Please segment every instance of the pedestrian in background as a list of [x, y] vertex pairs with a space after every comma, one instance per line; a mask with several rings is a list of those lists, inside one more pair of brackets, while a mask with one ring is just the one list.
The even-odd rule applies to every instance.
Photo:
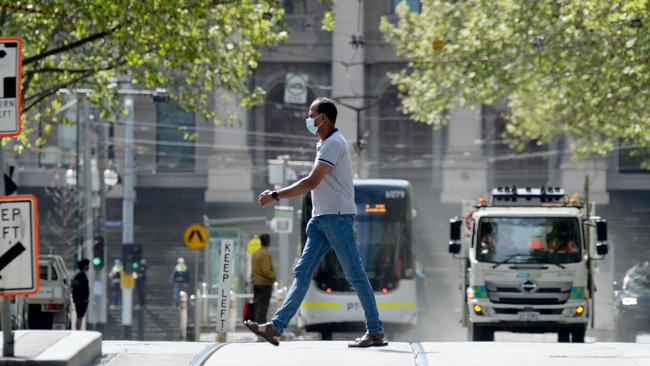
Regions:
[[77, 262], [79, 271], [74, 277], [72, 283], [72, 293], [73, 301], [75, 305], [76, 317], [75, 330], [81, 330], [82, 322], [86, 312], [89, 300], [89, 282], [86, 273], [89, 268], [89, 259], [83, 259]]
[[273, 286], [276, 280], [276, 274], [273, 267], [272, 258], [268, 250], [271, 239], [269, 233], [265, 233], [260, 236], [261, 248], [254, 253], [252, 260], [252, 273], [254, 309], [255, 314], [254, 321], [261, 324], [266, 322]]
[[173, 301], [173, 307], [177, 307], [179, 304], [179, 295], [180, 291], [185, 291], [187, 294], [189, 291], [189, 273], [183, 257], [179, 257], [172, 273], [171, 279], [174, 284]]
[[114, 309], [121, 306], [122, 295], [120, 283], [121, 279], [121, 275], [123, 271], [123, 266], [120, 259], [115, 259], [114, 264], [109, 274], [109, 276], [111, 283], [111, 308]]
[[133, 308], [137, 309], [145, 307], [146, 295], [145, 288], [146, 290], [146, 282], [147, 262], [144, 258], [140, 260], [140, 264], [138, 269], [136, 273], [137, 274], [136, 281], [136, 289], [138, 297], [138, 304]]
[[351, 347], [387, 346], [384, 336], [383, 323], [380, 319], [375, 297], [359, 253], [353, 227], [354, 217], [357, 213], [354, 195], [352, 165], [347, 142], [335, 126], [337, 114], [337, 109], [333, 101], [327, 98], [317, 98], [310, 106], [306, 126], [309, 132], [320, 137], [320, 141], [316, 145], [316, 157], [314, 165], [308, 176], [287, 187], [274, 191], [266, 190], [257, 197], [262, 208], [282, 199], [299, 196], [311, 191], [313, 207], [312, 216], [306, 227], [307, 240], [301, 256], [294, 270], [294, 280], [282, 306], [275, 314], [271, 322], [262, 324], [245, 320], [245, 325], [254, 333], [263, 337], [273, 345], [278, 346], [280, 336], [298, 310], [308, 290], [314, 272], [326, 253], [333, 249], [349, 282], [353, 285], [361, 303], [366, 320], [366, 334], [347, 345]]

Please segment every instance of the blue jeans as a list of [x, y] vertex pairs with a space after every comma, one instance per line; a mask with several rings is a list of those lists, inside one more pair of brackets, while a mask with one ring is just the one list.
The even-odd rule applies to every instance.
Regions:
[[375, 298], [358, 250], [353, 230], [354, 215], [348, 214], [344, 215], [324, 215], [311, 218], [306, 227], [307, 240], [301, 257], [294, 270], [294, 280], [282, 307], [277, 311], [272, 320], [273, 329], [281, 333], [287, 326], [291, 318], [295, 315], [307, 292], [314, 272], [327, 252], [333, 248], [347, 279], [355, 288], [364, 312], [367, 330], [372, 333], [383, 333], [383, 324], [380, 320]]

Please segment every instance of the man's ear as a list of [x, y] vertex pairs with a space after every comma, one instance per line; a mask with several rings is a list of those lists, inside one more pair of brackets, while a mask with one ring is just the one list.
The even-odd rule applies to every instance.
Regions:
[[328, 117], [327, 115], [323, 114], [321, 114], [323, 118], [323, 120], [331, 123], [331, 122]]

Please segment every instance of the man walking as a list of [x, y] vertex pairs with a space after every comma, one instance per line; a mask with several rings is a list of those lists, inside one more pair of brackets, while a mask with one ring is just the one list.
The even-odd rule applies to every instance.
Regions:
[[136, 288], [138, 296], [138, 304], [133, 309], [144, 309], [145, 305], [146, 293], [146, 287], [147, 265], [147, 261], [143, 257], [140, 261], [139, 267], [137, 271], [136, 284]]
[[189, 292], [189, 273], [183, 257], [179, 257], [172, 273], [171, 279], [174, 284], [173, 295], [173, 307], [178, 307], [179, 305], [180, 292], [182, 291]]
[[85, 272], [89, 269], [89, 259], [83, 259], [78, 262], [79, 272], [74, 277], [72, 283], [72, 293], [73, 301], [75, 305], [76, 317], [75, 330], [81, 330], [83, 318], [85, 315], [87, 309], [89, 297], [89, 282]]
[[367, 332], [363, 336], [348, 344], [349, 347], [367, 347], [388, 345], [384, 339], [383, 324], [379, 317], [375, 298], [359, 254], [353, 228], [354, 217], [357, 213], [354, 197], [352, 166], [347, 142], [335, 126], [337, 114], [337, 109], [333, 101], [327, 98], [317, 98], [310, 106], [306, 126], [311, 133], [320, 137], [314, 166], [308, 176], [287, 187], [274, 191], [266, 190], [259, 195], [258, 200], [262, 207], [266, 207], [274, 201], [302, 195], [311, 191], [313, 204], [312, 217], [306, 227], [307, 240], [302, 255], [294, 270], [294, 280], [283, 305], [275, 314], [271, 322], [261, 324], [246, 320], [245, 325], [254, 333], [261, 336], [274, 345], [279, 346], [279, 337], [297, 311], [307, 292], [313, 274], [323, 257], [330, 249], [334, 250], [347, 278], [355, 288], [365, 315]]
[[260, 324], [266, 323], [268, 309], [276, 276], [273, 266], [272, 259], [268, 249], [270, 245], [270, 235], [265, 233], [260, 236], [261, 248], [253, 254], [252, 263], [252, 277], [254, 297], [254, 310], [255, 314], [254, 321]]
[[115, 309], [119, 306], [121, 306], [121, 275], [123, 271], [123, 266], [120, 259], [115, 259], [114, 264], [109, 275], [111, 282], [111, 303], [110, 308]]

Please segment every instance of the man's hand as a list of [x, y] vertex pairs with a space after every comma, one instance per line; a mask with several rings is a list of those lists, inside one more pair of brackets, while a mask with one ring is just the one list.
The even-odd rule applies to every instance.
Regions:
[[272, 191], [268, 190], [263, 191], [258, 197], [258, 201], [262, 208], [264, 208], [273, 202], [274, 200], [272, 196]]

